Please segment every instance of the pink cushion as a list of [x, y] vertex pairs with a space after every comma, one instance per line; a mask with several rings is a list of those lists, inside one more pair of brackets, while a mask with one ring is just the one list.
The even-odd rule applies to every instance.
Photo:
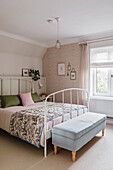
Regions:
[[20, 96], [23, 106], [29, 106], [34, 104], [34, 101], [32, 99], [31, 92], [26, 93], [20, 94]]

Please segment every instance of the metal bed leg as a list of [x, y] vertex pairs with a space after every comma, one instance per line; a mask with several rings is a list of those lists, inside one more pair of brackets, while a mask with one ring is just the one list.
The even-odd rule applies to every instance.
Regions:
[[47, 155], [47, 143], [45, 141], [44, 153], [44, 156], [46, 159]]
[[44, 119], [45, 127], [44, 126], [45, 134], [45, 140], [44, 153], [45, 159], [47, 156], [47, 145], [46, 132], [46, 124], [47, 116], [46, 118], [47, 114], [47, 100], [45, 100], [45, 115]]

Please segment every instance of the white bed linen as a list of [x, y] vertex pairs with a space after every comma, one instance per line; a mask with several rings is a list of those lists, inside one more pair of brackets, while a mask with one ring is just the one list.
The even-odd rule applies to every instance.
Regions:
[[[16, 106], [4, 108], [0, 108], [0, 128], [1, 128], [6, 131], [9, 132], [10, 121], [11, 117], [13, 114], [22, 110], [25, 110], [34, 108], [41, 107], [41, 106], [44, 107], [45, 103], [46, 102], [37, 102], [39, 103], [35, 103], [34, 105], [26, 107], [22, 106]], [[45, 147], [44, 146], [44, 138], [45, 140], [44, 128], [41, 136], [41, 140], [40, 142], [41, 146]], [[53, 129], [52, 128], [53, 124], [53, 120], [48, 122], [47, 123], [47, 130]], [[59, 121], [59, 117], [58, 119], [58, 122], [57, 121], [55, 117], [54, 121], [54, 125], [58, 123], [59, 123], [62, 123]], [[48, 102], [48, 104], [52, 104], [52, 102]]]
[[[13, 114], [22, 110], [25, 110], [39, 107], [43, 106], [44, 107], [45, 102], [37, 102], [39, 103], [35, 103], [34, 105], [26, 107], [22, 106], [16, 106], [5, 108], [0, 108], [0, 128], [1, 128], [6, 131], [9, 132], [10, 121], [12, 114]], [[64, 115], [60, 116], [56, 118], [55, 118], [47, 123], [47, 130], [53, 129], [52, 128], [53, 126], [62, 122], [69, 120], [71, 117], [71, 119], [77, 116], [77, 114], [80, 115], [78, 114], [83, 114], [83, 109], [79, 109], [81, 110], [74, 111], [73, 113], [68, 113]], [[40, 144], [44, 147], [44, 139], [45, 137], [44, 130], [43, 128], [43, 132], [42, 132]], [[52, 102], [48, 102], [48, 104], [52, 104]], [[84, 111], [87, 112], [87, 110]]]

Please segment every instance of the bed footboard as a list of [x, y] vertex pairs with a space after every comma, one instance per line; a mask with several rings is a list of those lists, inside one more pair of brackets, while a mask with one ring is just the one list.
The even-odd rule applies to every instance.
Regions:
[[[60, 93], [62, 94], [62, 102], [63, 110], [65, 110], [65, 92], [69, 92], [70, 104], [70, 110], [68, 112], [72, 113], [73, 109], [73, 104], [76, 105], [76, 109], [80, 110], [79, 109], [80, 107], [79, 103], [80, 95], [79, 97], [79, 92], [81, 92], [82, 96], [81, 94], [82, 103], [83, 101], [83, 106], [87, 106], [87, 111], [89, 111], [89, 95], [87, 90], [78, 88], [68, 88], [70, 89], [66, 89], [59, 91], [58, 91], [47, 96], [45, 100], [45, 108], [44, 119], [44, 123], [45, 129], [44, 127], [45, 133], [45, 139], [44, 154], [45, 158], [47, 155], [47, 139], [51, 137], [51, 131], [47, 131], [47, 119], [48, 109], [47, 102], [50, 97], [54, 98], [53, 99], [53, 113], [55, 116], [55, 96]], [[72, 99], [73, 97], [73, 92], [76, 91], [76, 103], [74, 104], [72, 100], [74, 99]]]

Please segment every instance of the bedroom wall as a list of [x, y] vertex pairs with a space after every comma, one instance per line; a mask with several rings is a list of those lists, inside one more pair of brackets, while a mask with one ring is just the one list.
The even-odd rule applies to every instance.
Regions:
[[22, 74], [22, 68], [26, 68], [39, 69], [42, 77], [42, 58], [45, 53], [46, 49], [46, 48], [36, 45], [31, 44], [20, 40], [16, 40], [5, 36], [0, 35], [0, 75], [16, 75], [21, 76]]
[[[67, 88], [75, 87], [79, 87], [79, 82], [80, 64], [80, 60], [81, 52], [79, 44], [75, 43], [77, 44], [74, 44], [62, 45], [60, 49], [56, 49], [55, 47], [51, 48], [48, 48], [43, 58], [43, 76], [47, 77], [46, 78], [46, 89], [48, 94], [49, 94], [56, 91]], [[70, 76], [58, 76], [57, 73], [57, 64], [60, 62], [65, 62], [67, 67], [68, 62], [70, 62], [72, 68], [73, 67], [75, 69], [76, 73], [76, 80], [70, 80]], [[67, 70], [66, 68], [66, 72], [67, 74]]]

